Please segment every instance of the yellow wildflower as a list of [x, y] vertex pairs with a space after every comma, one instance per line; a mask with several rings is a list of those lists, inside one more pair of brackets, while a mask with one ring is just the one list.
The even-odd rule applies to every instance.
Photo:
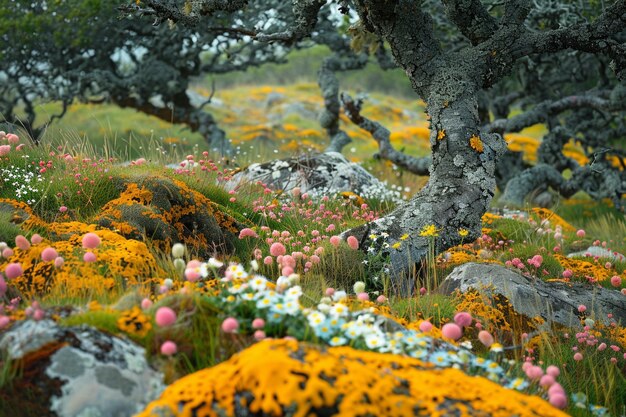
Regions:
[[397, 242], [392, 245], [390, 246], [394, 249], [399, 249], [401, 245], [401, 242]]
[[477, 152], [481, 153], [484, 151], [484, 147], [482, 142], [479, 136], [475, 135], [472, 135], [469, 142], [472, 149], [476, 150]]
[[445, 138], [446, 134], [445, 129], [441, 129], [443, 130], [438, 131], [437, 136], [437, 140], [443, 140]]
[[469, 232], [467, 229], [462, 228], [458, 230], [459, 235], [462, 237], [464, 237], [468, 236]]
[[400, 240], [404, 240], [408, 239], [409, 236], [410, 235], [406, 233], [404, 234], [400, 237]]
[[439, 231], [434, 224], [430, 224], [432, 225], [426, 225], [421, 231], [419, 235], [423, 237], [435, 237], [439, 236]]
[[118, 328], [122, 331], [128, 334], [143, 337], [151, 330], [152, 326], [148, 317], [137, 307], [133, 307], [132, 309], [124, 312], [119, 318], [117, 322]]

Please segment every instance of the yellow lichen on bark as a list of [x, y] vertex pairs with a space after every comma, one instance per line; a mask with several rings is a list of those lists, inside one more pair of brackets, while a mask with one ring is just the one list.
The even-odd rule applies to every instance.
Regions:
[[509, 390], [483, 378], [469, 376], [457, 369], [434, 369], [431, 365], [409, 357], [355, 350], [349, 347], [322, 348], [285, 340], [266, 340], [246, 349], [220, 365], [192, 374], [174, 383], [155, 401], [136, 417], [153, 417], [167, 415], [180, 417], [203, 416], [235, 416], [237, 409], [245, 408], [255, 414], [269, 416], [283, 416], [289, 409], [289, 414], [298, 417], [316, 415], [324, 409], [324, 415], [351, 416], [432, 416], [436, 415], [477, 416], [566, 416], [540, 398]]

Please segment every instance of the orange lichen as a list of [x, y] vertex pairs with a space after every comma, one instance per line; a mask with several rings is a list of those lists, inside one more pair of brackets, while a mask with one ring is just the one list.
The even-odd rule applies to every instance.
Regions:
[[236, 416], [238, 408], [242, 407], [254, 415], [280, 416], [288, 414], [298, 417], [318, 415], [323, 411], [324, 415], [357, 416], [428, 416], [441, 415], [472, 416], [480, 415], [499, 416], [566, 416], [540, 398], [505, 389], [497, 384], [479, 377], [471, 377], [456, 369], [432, 369], [432, 365], [408, 357], [355, 350], [349, 347], [322, 348], [283, 340], [268, 340], [259, 343], [236, 355], [226, 362], [211, 368], [194, 373], [172, 384], [159, 399], [151, 403], [138, 417], [168, 415], [181, 417], [194, 416]]
[[470, 147], [481, 154], [484, 150], [484, 146], [479, 136], [475, 135], [472, 135], [469, 140]]
[[439, 141], [444, 139], [446, 135], [446, 133], [445, 129], [443, 129], [437, 132], [437, 140]]

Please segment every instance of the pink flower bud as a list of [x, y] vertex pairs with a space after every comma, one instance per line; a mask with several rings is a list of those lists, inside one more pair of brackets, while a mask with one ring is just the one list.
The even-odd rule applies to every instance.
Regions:
[[167, 307], [161, 307], [156, 311], [155, 318], [156, 325], [160, 327], [165, 327], [173, 325], [176, 321], [177, 317], [176, 313], [171, 308]]
[[238, 330], [239, 326], [238, 320], [232, 317], [228, 317], [230, 318], [227, 318], [223, 321], [221, 326], [222, 330], [226, 333], [234, 333]]
[[462, 335], [462, 331], [461, 327], [454, 323], [447, 323], [442, 327], [441, 331], [443, 336], [450, 339], [455, 340], [456, 340], [460, 339]]
[[175, 342], [168, 340], [162, 344], [160, 348], [161, 354], [165, 355], [166, 356], [171, 356], [177, 353], [177, 346]]

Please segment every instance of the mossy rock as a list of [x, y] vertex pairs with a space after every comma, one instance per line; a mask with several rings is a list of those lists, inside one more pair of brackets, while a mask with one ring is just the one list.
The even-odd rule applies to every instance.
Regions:
[[408, 357], [355, 350], [349, 347], [324, 348], [285, 340], [265, 340], [243, 351], [222, 364], [195, 373], [181, 379], [167, 388], [160, 399], [153, 402], [136, 417], [247, 416], [253, 415], [274, 416], [433, 416], [566, 416], [541, 398], [510, 390], [486, 379], [469, 376], [457, 369], [434, 369], [433, 365]]
[[232, 252], [234, 247], [233, 243], [237, 237], [238, 232], [245, 226], [228, 214], [223, 212], [218, 205], [205, 196], [189, 187], [183, 182], [165, 177], [150, 176], [124, 180], [121, 185], [123, 189], [120, 197], [107, 203], [94, 221], [101, 226], [112, 229], [130, 239], [149, 240], [157, 247], [168, 254], [173, 243], [184, 243], [192, 253], [205, 258], [219, 253], [223, 254]]

